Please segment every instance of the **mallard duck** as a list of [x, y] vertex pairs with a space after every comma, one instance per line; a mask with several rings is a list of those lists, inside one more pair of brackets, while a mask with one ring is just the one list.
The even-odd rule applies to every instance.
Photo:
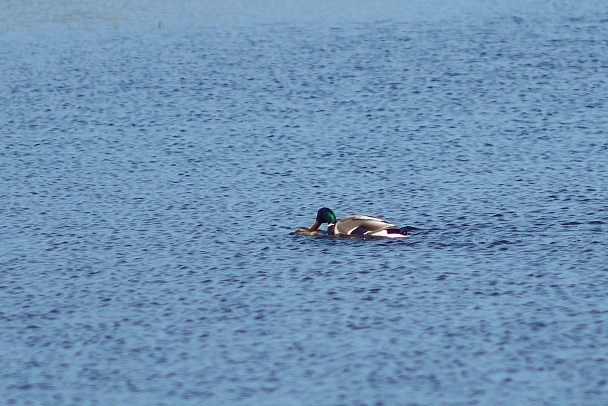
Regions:
[[409, 237], [406, 227], [400, 228], [379, 218], [363, 215], [350, 215], [338, 220], [332, 210], [324, 207], [319, 210], [317, 214], [316, 221], [310, 229], [302, 228], [298, 229], [298, 234], [315, 235], [319, 234], [318, 229], [322, 223], [328, 223], [327, 231], [328, 235], [357, 236], [367, 236], [397, 238]]

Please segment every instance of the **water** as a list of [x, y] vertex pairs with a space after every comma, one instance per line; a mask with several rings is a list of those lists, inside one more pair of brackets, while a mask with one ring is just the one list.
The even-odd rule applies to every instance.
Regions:
[[[184, 1], [182, 10], [165, 10], [154, 2], [139, 10], [127, 3], [108, 10], [89, 4], [2, 4], [10, 15], [0, 20], [0, 201], [0, 395], [9, 404], [106, 404], [425, 405], [503, 404], [608, 405], [607, 255], [608, 147], [606, 108], [608, 89], [608, 13], [601, 2], [481, 5], [474, 2], [415, 4], [407, 11], [388, 0], [384, 11], [369, 6], [317, 5], [267, 9], [255, 4], [242, 11], [235, 3], [209, 10]], [[328, 205], [340, 216], [360, 212], [419, 229], [407, 241], [357, 240], [295, 236], [289, 232], [312, 224], [318, 208]]]

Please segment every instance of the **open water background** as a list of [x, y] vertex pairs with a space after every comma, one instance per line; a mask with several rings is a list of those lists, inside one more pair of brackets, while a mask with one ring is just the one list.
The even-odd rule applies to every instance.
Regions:
[[[84, 2], [0, 2], [0, 397], [8, 404], [165, 405], [240, 404], [279, 405], [608, 405], [608, 187], [608, 8], [601, 1], [430, 2], [322, 3], [257, 4], [183, 2], [173, 8], [158, 3], [102, 5]], [[297, 227], [310, 225], [321, 206], [332, 207], [338, 216], [361, 212], [422, 229], [399, 241], [316, 238], [289, 235]]]

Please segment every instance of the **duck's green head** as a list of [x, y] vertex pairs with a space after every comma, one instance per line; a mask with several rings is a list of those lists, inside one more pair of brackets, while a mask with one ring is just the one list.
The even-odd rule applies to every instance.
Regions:
[[322, 224], [325, 223], [331, 224], [336, 223], [336, 217], [334, 213], [331, 209], [324, 207], [319, 210], [317, 214], [316, 221], [317, 221]]
[[311, 232], [317, 231], [321, 224], [326, 223], [331, 224], [335, 224], [337, 220], [335, 215], [331, 209], [327, 208], [323, 208], [318, 211], [315, 223], [313, 225], [309, 230]]

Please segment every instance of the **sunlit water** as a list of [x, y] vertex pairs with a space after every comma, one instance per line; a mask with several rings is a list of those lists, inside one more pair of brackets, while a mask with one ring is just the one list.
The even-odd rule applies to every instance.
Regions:
[[[472, 1], [464, 12], [422, 13], [424, 18], [366, 18], [360, 15], [315, 22], [276, 18], [196, 23], [164, 25], [160, 18], [130, 19], [109, 11], [95, 20], [80, 12], [73, 20], [37, 15], [29, 21], [2, 20], [0, 38], [0, 396], [9, 404], [119, 404], [410, 405], [517, 404], [608, 405], [608, 250], [606, 232], [608, 217], [608, 14], [599, 1], [575, 7], [566, 1], [551, 8], [476, 10]], [[330, 206], [339, 216], [356, 213], [380, 216], [396, 224], [420, 228], [405, 240], [357, 240], [289, 235], [296, 227], [311, 226], [318, 208]]]

